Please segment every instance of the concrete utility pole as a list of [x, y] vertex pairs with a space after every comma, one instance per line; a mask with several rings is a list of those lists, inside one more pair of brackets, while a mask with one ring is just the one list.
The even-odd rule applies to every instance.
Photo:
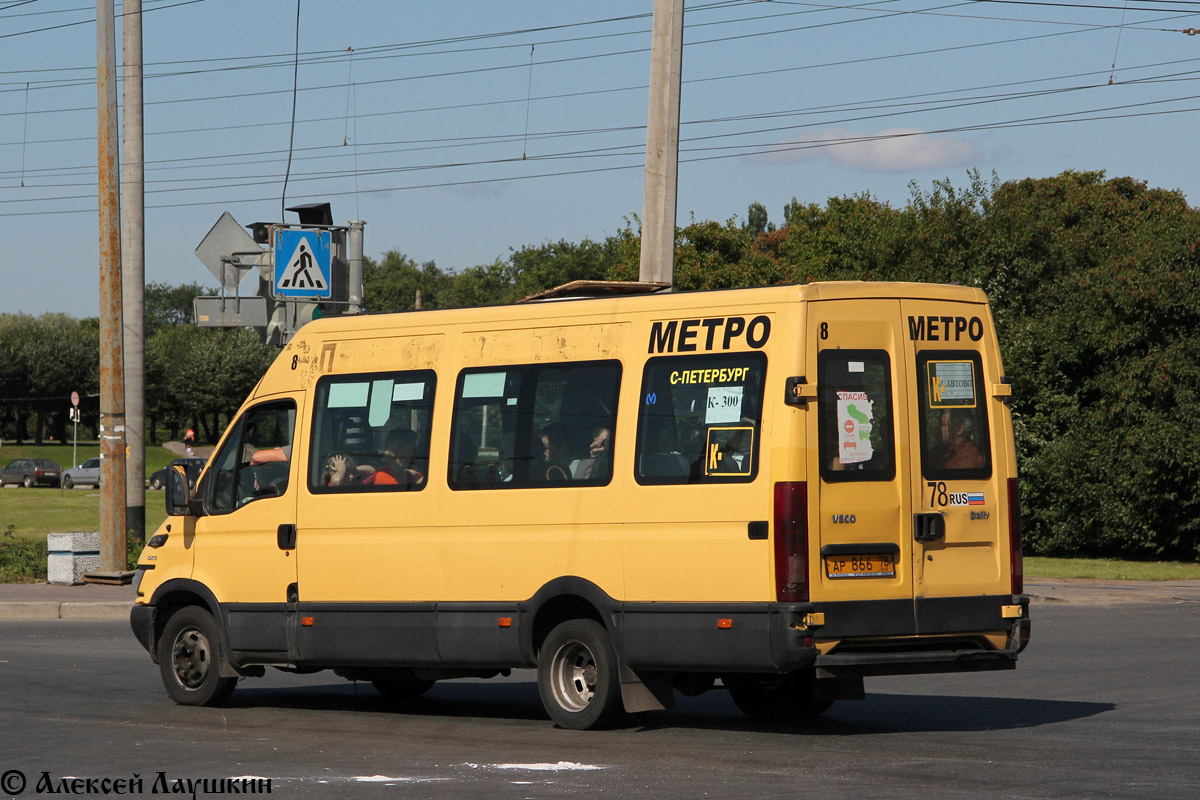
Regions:
[[99, 251], [100, 425], [101, 487], [100, 518], [100, 571], [112, 574], [125, 569], [125, 438], [124, 379], [122, 345], [122, 301], [120, 263], [120, 205], [118, 177], [118, 149], [116, 93], [114, 0], [97, 0], [97, 75]]
[[144, 354], [144, 157], [142, 21], [142, 0], [123, 0], [122, 88], [123, 92], [123, 158], [121, 162], [121, 240], [126, 436], [128, 458], [125, 466], [126, 486], [126, 527], [137, 539], [145, 541]]
[[673, 283], [675, 232], [677, 201], [678, 155], [684, 0], [654, 0], [650, 81], [640, 267], [639, 280]]
[[364, 237], [365, 222], [360, 220], [351, 220], [348, 222], [347, 249], [348, 275], [348, 295], [349, 305], [347, 310], [349, 314], [358, 314], [362, 312]]

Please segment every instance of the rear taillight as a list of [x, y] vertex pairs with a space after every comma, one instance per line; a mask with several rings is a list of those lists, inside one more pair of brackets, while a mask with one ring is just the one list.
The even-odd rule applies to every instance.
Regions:
[[1007, 482], [1008, 496], [1009, 529], [1010, 539], [1011, 590], [1012, 594], [1023, 594], [1023, 567], [1022, 544], [1020, 490], [1018, 478], [1009, 478]]
[[774, 485], [774, 545], [776, 588], [777, 600], [781, 602], [805, 602], [809, 601], [808, 566], [807, 492], [805, 482], [779, 482]]

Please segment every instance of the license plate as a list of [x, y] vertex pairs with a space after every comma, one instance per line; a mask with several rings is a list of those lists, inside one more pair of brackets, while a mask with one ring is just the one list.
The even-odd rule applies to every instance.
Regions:
[[868, 554], [864, 555], [825, 557], [826, 576], [831, 579], [852, 578], [883, 577], [895, 577], [895, 563], [893, 554]]

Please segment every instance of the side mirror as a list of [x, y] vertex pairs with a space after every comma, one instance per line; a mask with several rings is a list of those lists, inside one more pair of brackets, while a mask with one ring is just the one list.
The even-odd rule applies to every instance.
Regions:
[[186, 470], [183, 465], [172, 465], [169, 469], [167, 477], [167, 490], [165, 494], [165, 499], [167, 514], [173, 516], [199, 516], [197, 505], [193, 497]]

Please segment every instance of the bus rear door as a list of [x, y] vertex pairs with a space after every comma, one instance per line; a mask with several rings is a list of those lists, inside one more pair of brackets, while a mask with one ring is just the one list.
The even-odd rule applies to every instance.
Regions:
[[[988, 620], [998, 614], [996, 597], [1012, 593], [1008, 550], [1008, 439], [996, 418], [1007, 413], [991, 387], [1000, 385], [1000, 365], [986, 305], [928, 300], [902, 300], [905, 323], [905, 359], [916, 372], [907, 389], [910, 411], [907, 419], [912, 443], [908, 474], [912, 489], [915, 611], [919, 634], [962, 633], [965, 628], [991, 627]], [[997, 629], [1003, 624], [998, 617], [993, 622]]]
[[816, 513], [809, 516], [817, 541], [809, 551], [817, 556], [810, 598], [826, 609], [826, 632], [833, 638], [913, 633], [914, 552], [911, 528], [912, 477], [906, 461], [909, 406], [908, 371], [905, 361], [900, 302], [895, 299], [858, 299], [809, 302], [808, 363], [815, 363], [818, 398], [815, 415], [810, 404], [808, 436], [818, 446], [809, 448], [809, 503], [816, 502]]

